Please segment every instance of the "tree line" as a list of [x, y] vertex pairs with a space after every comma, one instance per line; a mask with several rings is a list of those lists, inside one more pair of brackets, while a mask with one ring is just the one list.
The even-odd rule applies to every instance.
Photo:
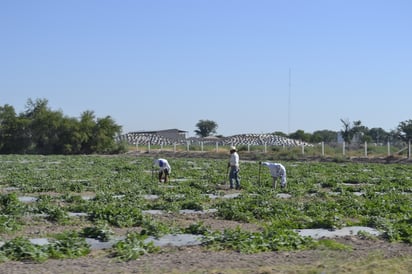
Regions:
[[93, 111], [85, 111], [81, 114], [79, 119], [65, 116], [62, 111], [53, 111], [48, 106], [48, 100], [44, 99], [28, 99], [24, 112], [17, 114], [13, 106], [8, 105], [0, 106], [0, 154], [90, 154], [95, 153], [110, 154], [125, 151], [126, 147], [115, 142], [115, 136], [121, 133], [121, 126], [117, 125], [113, 119], [109, 116], [102, 118], [97, 118]]
[[[8, 105], [0, 106], [0, 154], [90, 154], [94, 153], [105, 154], [111, 154], [123, 152], [127, 150], [126, 144], [116, 142], [115, 137], [121, 134], [122, 127], [116, 123], [109, 115], [103, 118], [97, 118], [93, 111], [84, 111], [79, 118], [66, 117], [62, 111], [54, 111], [49, 108], [47, 99], [28, 99], [25, 109], [22, 113], [17, 114], [13, 106]], [[338, 133], [347, 144], [370, 142], [381, 144], [388, 142], [395, 143], [406, 143], [412, 140], [412, 119], [400, 122], [396, 129], [388, 132], [381, 128], [369, 128], [363, 125], [361, 121], [352, 122], [341, 119], [342, 131], [321, 130], [310, 133], [299, 130], [290, 134], [286, 134], [282, 132], [272, 132], [277, 135], [310, 143], [337, 143]], [[198, 129], [194, 132], [200, 137], [206, 137], [216, 133], [218, 125], [215, 121], [207, 120], [200, 120], [196, 125]]]
[[[369, 128], [363, 125], [360, 120], [352, 122], [348, 120], [341, 119], [342, 127], [341, 131], [319, 130], [312, 133], [307, 133], [302, 130], [298, 130], [292, 133], [288, 134], [278, 131], [274, 132], [273, 134], [280, 136], [311, 143], [318, 143], [322, 142], [327, 143], [336, 143], [338, 139], [339, 134], [342, 140], [348, 144], [355, 143], [370, 143], [383, 144], [388, 142], [397, 143], [406, 143], [412, 140], [412, 119], [400, 122], [396, 129], [388, 132], [381, 128]], [[200, 137], [207, 137], [217, 132], [218, 125], [215, 121], [209, 120], [200, 120], [196, 125], [198, 129], [194, 132]]]
[[306, 142], [317, 143], [321, 142], [330, 143], [336, 142], [339, 134], [343, 141], [348, 144], [354, 143], [359, 144], [368, 143], [385, 144], [389, 142], [396, 144], [405, 143], [412, 139], [412, 120], [407, 120], [399, 123], [396, 129], [390, 131], [386, 131], [380, 127], [370, 128], [362, 124], [361, 120], [350, 122], [349, 120], [339, 119], [342, 124], [342, 129], [338, 132], [327, 130], [316, 131], [312, 134], [299, 130], [286, 136], [292, 139], [298, 139]]

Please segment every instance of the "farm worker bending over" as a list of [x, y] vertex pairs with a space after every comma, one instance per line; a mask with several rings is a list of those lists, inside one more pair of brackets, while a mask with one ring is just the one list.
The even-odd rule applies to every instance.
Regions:
[[154, 160], [154, 166], [158, 166], [159, 168], [158, 179], [159, 177], [159, 182], [162, 182], [162, 178], [164, 177], [164, 182], [166, 183], [171, 172], [171, 167], [166, 159], [163, 159], [162, 158]]
[[228, 168], [230, 168], [229, 176], [230, 188], [233, 189], [233, 181], [235, 181], [236, 187], [236, 189], [240, 189], [240, 185], [239, 172], [239, 156], [237, 152], [236, 147], [232, 146], [231, 145], [230, 151], [231, 157], [230, 155], [230, 160], [228, 164]]
[[281, 187], [283, 188], [285, 187], [287, 182], [286, 179], [286, 171], [285, 167], [281, 164], [280, 163], [262, 162], [258, 162], [262, 165], [264, 165], [268, 167], [273, 178], [273, 187], [276, 188], [276, 185], [278, 177], [282, 178], [281, 179]]

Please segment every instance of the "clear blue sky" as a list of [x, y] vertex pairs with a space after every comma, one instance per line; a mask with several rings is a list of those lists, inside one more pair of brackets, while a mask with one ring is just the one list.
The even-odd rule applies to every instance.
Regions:
[[367, 128], [380, 127], [386, 130], [395, 129], [401, 121], [412, 119], [412, 1], [404, 0], [167, 0], [0, 0], [0, 105], [11, 104], [18, 113], [23, 112], [28, 99], [48, 99], [51, 110], [60, 110], [69, 117], [79, 117], [83, 111], [93, 110], [98, 118], [110, 116], [123, 128], [123, 132], [175, 128], [188, 131], [192, 137], [198, 121], [208, 119], [218, 123], [217, 133], [227, 136], [241, 133], [294, 132], [299, 129], [309, 132], [326, 129], [339, 131], [342, 127], [341, 119], [352, 121], [360, 120]]

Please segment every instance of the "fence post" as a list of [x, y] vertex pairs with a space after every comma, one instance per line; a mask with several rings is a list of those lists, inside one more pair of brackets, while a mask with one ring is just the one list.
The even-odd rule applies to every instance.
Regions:
[[187, 151], [189, 151], [189, 142], [187, 142]]
[[267, 153], [267, 145], [265, 141], [264, 146], [264, 153]]
[[365, 140], [365, 157], [368, 157], [367, 147], [367, 143]]
[[390, 143], [388, 140], [387, 145], [387, 156], [390, 156]]
[[201, 152], [203, 152], [203, 142], [201, 142]]
[[342, 148], [343, 155], [345, 155], [345, 141], [344, 143], [343, 141]]
[[176, 152], [176, 143], [174, 143], [174, 152]]
[[408, 159], [411, 159], [411, 140], [409, 140], [408, 143]]
[[248, 142], [247, 149], [248, 147], [248, 152], [250, 152], [250, 144]]
[[218, 142], [216, 142], [216, 152], [218, 152]]
[[148, 151], [150, 154], [151, 150], [151, 145], [149, 141], [148, 146]]
[[322, 148], [322, 156], [324, 156], [324, 143], [322, 140], [321, 144]]
[[303, 142], [301, 146], [302, 150], [302, 155], [306, 154], [305, 153], [304, 149], [304, 145]]

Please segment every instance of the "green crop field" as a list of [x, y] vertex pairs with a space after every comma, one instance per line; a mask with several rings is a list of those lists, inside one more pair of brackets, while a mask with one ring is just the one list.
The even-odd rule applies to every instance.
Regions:
[[[120, 239], [106, 250], [106, 255], [125, 261], [133, 260], [144, 254], [160, 252], [161, 248], [148, 241], [149, 237], [161, 237], [167, 234], [190, 234], [202, 236], [201, 244], [205, 250], [232, 250], [248, 254], [271, 251], [307, 250], [322, 248], [346, 248], [336, 243], [300, 235], [298, 231], [304, 229], [326, 229], [331, 231], [354, 226], [368, 227], [379, 231], [379, 236], [360, 231], [356, 237], [369, 239], [378, 238], [387, 242], [412, 244], [412, 164], [330, 163], [288, 161], [282, 162], [287, 169], [288, 184], [286, 189], [273, 189], [269, 171], [254, 161], [241, 162], [241, 177], [242, 191], [228, 190], [227, 160], [195, 158], [167, 158], [172, 166], [171, 181], [166, 184], [158, 182], [152, 167], [153, 156], [56, 156], [2, 155], [0, 161], [0, 261], [30, 261], [43, 262], [49, 259], [82, 257], [90, 253], [92, 247], [84, 239], [91, 238], [104, 242], [114, 238]], [[236, 222], [239, 226], [213, 228], [200, 219], [192, 222], [178, 217], [185, 211], [204, 212], [208, 219]], [[31, 242], [30, 238], [48, 238], [48, 245], [38, 245]], [[169, 218], [161, 218], [146, 212], [165, 212]], [[245, 224], [250, 225], [253, 229], [245, 229]]]

